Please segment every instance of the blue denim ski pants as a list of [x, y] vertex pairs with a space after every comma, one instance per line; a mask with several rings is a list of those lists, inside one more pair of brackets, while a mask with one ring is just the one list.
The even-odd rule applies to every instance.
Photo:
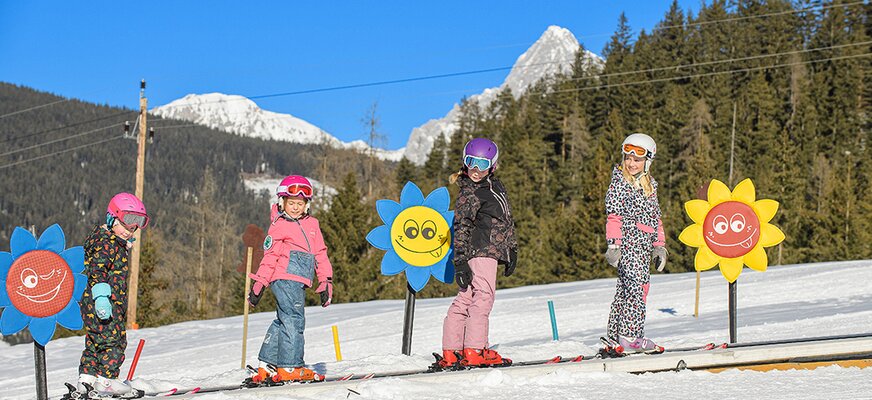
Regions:
[[281, 368], [291, 368], [303, 366], [305, 317], [305, 289], [302, 283], [290, 280], [278, 280], [271, 283], [270, 287], [277, 301], [277, 316], [268, 329], [264, 339], [258, 356], [259, 360]]

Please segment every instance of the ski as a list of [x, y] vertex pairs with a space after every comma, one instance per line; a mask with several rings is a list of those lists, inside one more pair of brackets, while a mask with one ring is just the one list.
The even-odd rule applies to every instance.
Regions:
[[91, 385], [85, 383], [86, 392], [84, 393], [79, 392], [76, 386], [68, 382], [64, 384], [69, 391], [59, 399], [64, 400], [118, 400], [137, 399], [145, 397], [146, 393], [143, 390], [135, 389], [128, 393], [120, 395], [104, 395], [97, 393]]

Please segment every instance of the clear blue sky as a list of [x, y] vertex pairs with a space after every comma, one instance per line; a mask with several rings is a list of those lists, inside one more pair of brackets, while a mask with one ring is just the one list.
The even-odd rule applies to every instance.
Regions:
[[[241, 2], [219, 1], [24, 1], [0, 0], [0, 80], [98, 103], [138, 108], [138, 81], [145, 77], [150, 109], [188, 94], [215, 92], [252, 96], [509, 66], [552, 24], [568, 28], [589, 50], [599, 54], [615, 29], [620, 12], [625, 11], [633, 30], [650, 29], [661, 19], [672, 1], [440, 1], [436, 2], [400, 1], [253, 1]], [[395, 148], [403, 147], [412, 128], [444, 115], [461, 98], [501, 84], [508, 70], [462, 77], [256, 100], [263, 109], [291, 114], [308, 121], [346, 141], [364, 138], [365, 129], [360, 120], [375, 101], [387, 141], [382, 147]], [[700, 1], [680, 0], [683, 9], [698, 12]]]

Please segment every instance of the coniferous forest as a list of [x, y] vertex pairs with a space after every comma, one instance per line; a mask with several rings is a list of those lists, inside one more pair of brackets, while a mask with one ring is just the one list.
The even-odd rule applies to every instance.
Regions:
[[[624, 17], [601, 53], [606, 61], [600, 70], [579, 58], [571, 72], [542, 81], [518, 97], [506, 90], [489, 106], [462, 101], [459, 128], [447, 141], [439, 137], [425, 164], [387, 163], [348, 151], [246, 138], [175, 121], [154, 120], [156, 135], [147, 159], [145, 201], [156, 221], [144, 237], [138, 320], [144, 326], [239, 314], [242, 308], [243, 275], [236, 270], [243, 257], [241, 235], [247, 223], [268, 227], [268, 200], [245, 190], [240, 176], [257, 173], [309, 175], [338, 189], [328, 208], [316, 201], [314, 214], [321, 222], [335, 271], [335, 303], [402, 297], [406, 291], [404, 276], [382, 277], [379, 270], [382, 253], [365, 242], [367, 232], [381, 223], [373, 205], [380, 198], [398, 199], [402, 184], [411, 179], [426, 192], [448, 184], [448, 176], [459, 169], [462, 145], [472, 137], [486, 136], [501, 145], [498, 175], [507, 187], [519, 236], [519, 262], [515, 275], [498, 281], [504, 287], [609, 277], [617, 273], [604, 262], [605, 238], [604, 198], [613, 165], [621, 160], [619, 146], [626, 134], [643, 131], [657, 140], [658, 152], [650, 172], [657, 181], [670, 258], [665, 273], [693, 271], [693, 251], [676, 240], [690, 221], [682, 207], [712, 178], [732, 187], [745, 178], [753, 179], [758, 197], [777, 200], [781, 207], [772, 222], [786, 233], [786, 241], [767, 250], [770, 265], [872, 258], [872, 163], [868, 149], [872, 92], [872, 26], [869, 22], [870, 4], [856, 1], [713, 1], [691, 14], [674, 4], [652, 31], [636, 31]], [[14, 226], [34, 227], [38, 233], [56, 221], [64, 227], [70, 247], [80, 242], [105, 212], [105, 204], [115, 192], [133, 190], [135, 140], [113, 140], [50, 156], [63, 147], [34, 146], [114, 124], [112, 135], [119, 135], [121, 122], [136, 119], [135, 111], [70, 101], [0, 120], [0, 248], [6, 249]], [[0, 115], [60, 99], [9, 84], [0, 84]], [[457, 287], [433, 281], [418, 295], [428, 297], [453, 295]], [[256, 310], [265, 312], [275, 305], [268, 298]], [[62, 131], [55, 127], [91, 121]], [[16, 164], [45, 154], [46, 158]]]

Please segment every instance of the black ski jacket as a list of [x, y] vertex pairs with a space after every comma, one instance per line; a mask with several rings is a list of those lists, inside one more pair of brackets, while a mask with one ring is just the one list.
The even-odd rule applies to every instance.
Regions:
[[465, 174], [461, 174], [457, 180], [460, 190], [456, 201], [453, 225], [454, 233], [454, 265], [460, 265], [475, 257], [486, 257], [496, 259], [499, 263], [504, 264], [508, 263], [510, 250], [517, 251], [517, 243], [511, 209], [504, 185], [492, 174], [481, 181], [476, 183]]

